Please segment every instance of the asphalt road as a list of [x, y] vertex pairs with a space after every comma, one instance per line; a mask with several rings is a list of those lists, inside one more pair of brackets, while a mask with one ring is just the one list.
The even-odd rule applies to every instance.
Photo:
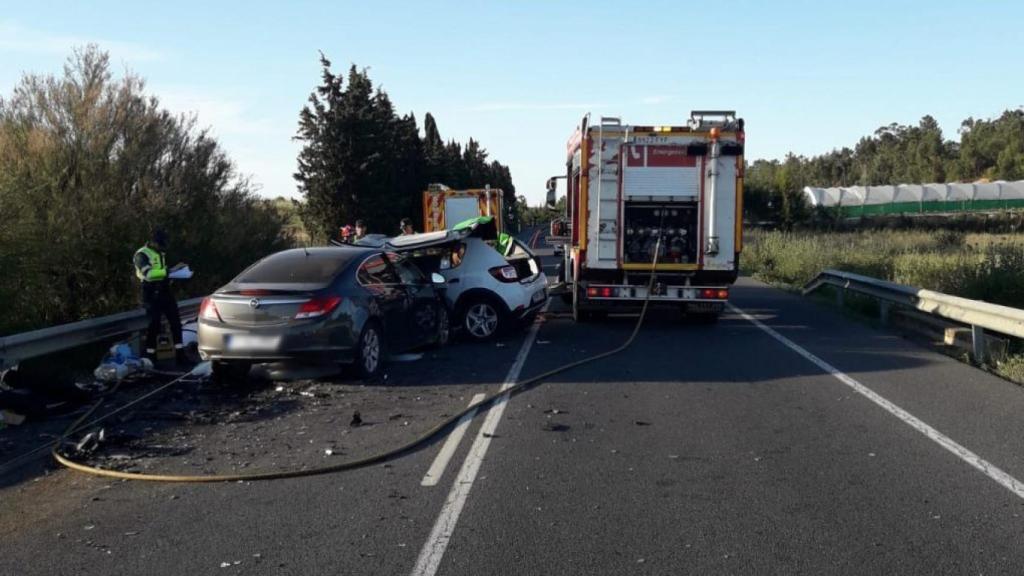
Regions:
[[[435, 486], [422, 485], [445, 440], [389, 464], [349, 473], [294, 480], [208, 485], [145, 484], [102, 480], [60, 471], [0, 487], [0, 574], [469, 574], [1019, 574], [1024, 572], [1024, 499], [1011, 481], [1024, 477], [1024, 389], [892, 335], [857, 324], [822, 306], [744, 278], [733, 290], [734, 309], [714, 326], [684, 324], [673, 314], [653, 313], [631, 348], [619, 355], [563, 374], [474, 418]], [[495, 392], [520, 367], [520, 379], [620, 344], [632, 330], [635, 317], [578, 325], [554, 314], [534, 329], [482, 347], [462, 344], [395, 367], [395, 387], [383, 391], [395, 412], [414, 415], [412, 427], [466, 404], [474, 394]], [[304, 417], [315, 435], [341, 427], [351, 405], [339, 401], [318, 411], [339, 410], [337, 421], [307, 415], [300, 405], [283, 417], [260, 421], [261, 435], [293, 434]], [[366, 434], [365, 442], [383, 445], [402, 437], [397, 423]], [[420, 412], [413, 404], [428, 393], [439, 399]], [[756, 319], [792, 345], [783, 342], [741, 313]], [[355, 399], [362, 387], [344, 382]]]

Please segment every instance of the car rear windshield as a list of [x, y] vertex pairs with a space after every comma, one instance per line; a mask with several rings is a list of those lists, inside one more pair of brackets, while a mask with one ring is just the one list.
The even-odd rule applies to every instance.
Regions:
[[233, 283], [316, 284], [325, 284], [335, 278], [361, 251], [338, 247], [336, 248], [294, 249], [277, 253], [267, 257], [248, 268], [235, 279]]

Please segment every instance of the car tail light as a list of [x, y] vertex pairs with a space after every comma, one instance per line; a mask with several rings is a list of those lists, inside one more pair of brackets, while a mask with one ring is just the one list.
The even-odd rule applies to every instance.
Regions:
[[308, 319], [321, 317], [330, 313], [341, 303], [342, 299], [340, 296], [326, 296], [322, 297], [317, 297], [301, 304], [297, 313], [294, 318], [297, 319]]
[[705, 288], [701, 290], [701, 298], [706, 299], [719, 299], [723, 300], [728, 299], [728, 294], [729, 294], [727, 289], [721, 289]]
[[598, 297], [609, 298], [614, 296], [616, 291], [611, 287], [606, 286], [604, 287], [588, 287], [587, 292], [588, 297]]
[[499, 281], [508, 283], [518, 281], [518, 274], [513, 266], [507, 265], [489, 269], [490, 274]]
[[219, 322], [223, 322], [222, 318], [221, 318], [214, 302], [209, 296], [203, 299], [200, 307], [199, 316], [202, 319], [211, 320]]

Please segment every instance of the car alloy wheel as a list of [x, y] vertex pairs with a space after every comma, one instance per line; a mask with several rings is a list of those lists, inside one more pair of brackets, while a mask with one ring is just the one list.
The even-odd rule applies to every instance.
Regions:
[[468, 309], [465, 316], [464, 326], [469, 333], [474, 337], [482, 340], [490, 337], [496, 332], [499, 321], [498, 313], [492, 305], [486, 302], [478, 302], [471, 305]]

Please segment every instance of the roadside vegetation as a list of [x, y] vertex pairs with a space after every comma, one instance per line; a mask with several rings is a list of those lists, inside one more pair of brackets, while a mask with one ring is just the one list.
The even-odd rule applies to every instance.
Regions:
[[107, 54], [92, 46], [74, 52], [59, 75], [25, 75], [9, 96], [0, 98], [0, 271], [0, 335], [98, 316], [136, 307], [138, 289], [131, 262], [132, 256], [158, 226], [167, 229], [173, 242], [168, 257], [189, 262], [197, 276], [183, 286], [184, 296], [206, 294], [254, 260], [291, 243], [282, 218], [269, 201], [259, 198], [246, 178], [239, 174], [216, 140], [191, 117], [175, 115], [161, 107], [159, 99], [146, 91], [144, 80], [131, 73], [115, 79]]
[[802, 286], [826, 268], [839, 269], [965, 297], [1024, 308], [1024, 235], [971, 233], [950, 231], [890, 230], [874, 230], [857, 232], [775, 231], [748, 231], [742, 264], [746, 272], [764, 281], [792, 286]]

